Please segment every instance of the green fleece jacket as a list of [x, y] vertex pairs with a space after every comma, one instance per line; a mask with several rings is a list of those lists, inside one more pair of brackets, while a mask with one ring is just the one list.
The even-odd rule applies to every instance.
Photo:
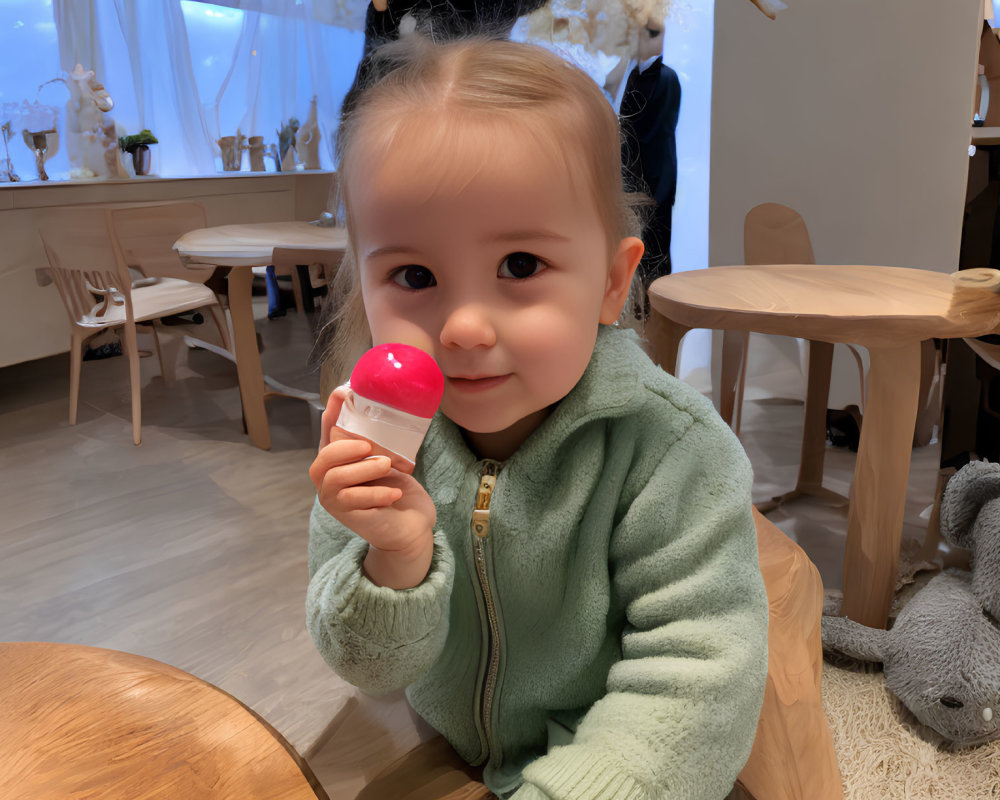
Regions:
[[[751, 469], [741, 446], [704, 397], [650, 363], [632, 334], [602, 326], [593, 357], [582, 379], [510, 459], [500, 464], [476, 459], [455, 424], [438, 414], [418, 456], [416, 476], [436, 503], [437, 521], [432, 567], [420, 586], [400, 591], [373, 585], [361, 572], [368, 544], [315, 504], [311, 520], [307, 623], [319, 651], [339, 676], [363, 688], [377, 692], [405, 686], [410, 704], [472, 764], [484, 764], [484, 781], [494, 792], [521, 800], [621, 800], [723, 798], [751, 751], [766, 678], [767, 599], [758, 563], [750, 496]], [[480, 492], [483, 475], [497, 472], [492, 493]]]

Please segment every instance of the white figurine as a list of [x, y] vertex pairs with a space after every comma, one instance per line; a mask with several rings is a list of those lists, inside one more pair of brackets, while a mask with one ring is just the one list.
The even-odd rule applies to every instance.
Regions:
[[96, 78], [96, 73], [77, 64], [72, 72], [62, 81], [70, 91], [70, 99], [66, 107], [66, 145], [73, 177], [89, 178], [98, 177], [118, 177], [119, 175], [107, 155], [108, 146], [115, 141], [113, 126], [109, 137], [103, 114], [111, 110], [114, 104], [106, 89]]

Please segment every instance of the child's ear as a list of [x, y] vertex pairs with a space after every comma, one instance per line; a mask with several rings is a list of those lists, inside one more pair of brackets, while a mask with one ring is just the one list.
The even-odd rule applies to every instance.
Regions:
[[635, 237], [626, 237], [620, 241], [609, 271], [604, 300], [602, 304], [599, 320], [601, 324], [612, 324], [618, 319], [627, 299], [633, 275], [644, 252], [644, 246], [641, 240]]

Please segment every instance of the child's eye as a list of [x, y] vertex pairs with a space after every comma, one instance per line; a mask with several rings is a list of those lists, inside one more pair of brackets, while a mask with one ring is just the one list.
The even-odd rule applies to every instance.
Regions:
[[503, 278], [522, 279], [530, 277], [543, 269], [544, 265], [536, 256], [523, 252], [518, 252], [509, 255], [502, 261], [497, 274]]
[[418, 290], [427, 288], [436, 285], [436, 280], [432, 272], [425, 267], [413, 265], [397, 268], [390, 277], [397, 284], [407, 289]]

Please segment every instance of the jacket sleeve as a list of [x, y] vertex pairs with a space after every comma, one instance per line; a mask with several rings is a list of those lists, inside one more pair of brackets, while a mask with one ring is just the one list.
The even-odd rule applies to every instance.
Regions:
[[435, 533], [434, 552], [429, 573], [420, 585], [404, 591], [376, 586], [363, 574], [362, 565], [368, 550], [368, 543], [334, 519], [316, 500], [310, 520], [309, 564], [310, 578], [306, 601], [307, 627], [319, 652], [336, 673], [354, 685], [372, 692], [384, 692], [408, 686], [427, 671], [441, 653], [448, 632], [448, 607], [454, 568], [450, 551], [439, 534]]
[[517, 800], [614, 798], [620, 800], [671, 798], [718, 800], [729, 793], [750, 752], [763, 699], [767, 665], [767, 599], [759, 567], [750, 495], [752, 471], [738, 441], [711, 410], [700, 414], [647, 474], [643, 487], [623, 493], [633, 498], [613, 533], [611, 563], [614, 587], [626, 605], [626, 624], [621, 639], [621, 658], [607, 674], [607, 692], [582, 718], [571, 743], [551, 750], [522, 770], [525, 783], [513, 796]]

